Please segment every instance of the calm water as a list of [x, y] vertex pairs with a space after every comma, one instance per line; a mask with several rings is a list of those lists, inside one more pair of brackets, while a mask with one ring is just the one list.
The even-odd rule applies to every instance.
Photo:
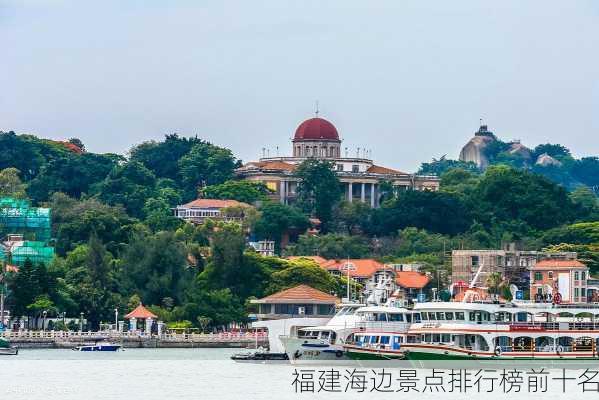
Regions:
[[[313, 371], [316, 391], [321, 370], [327, 370], [326, 366], [296, 367], [290, 365], [238, 364], [228, 358], [240, 349], [129, 349], [115, 353], [85, 353], [68, 350], [41, 350], [21, 350], [18, 356], [0, 356], [0, 399], [125, 399], [129, 400], [136, 399], [244, 399], [370, 399], [375, 398], [396, 399], [400, 398], [449, 399], [480, 398], [481, 394], [475, 392], [463, 393], [416, 392], [406, 393], [386, 393], [370, 392], [371, 384], [364, 393], [353, 391], [342, 393], [295, 393], [293, 384], [294, 371]], [[560, 386], [554, 383], [547, 393], [530, 394], [524, 386], [520, 393], [505, 394], [500, 390], [484, 394], [485, 400], [510, 398], [515, 399], [542, 398], [546, 400], [583, 397], [598, 398], [599, 393], [581, 393], [575, 382], [565, 395], [556, 390]], [[347, 381], [343, 378], [354, 368], [348, 367], [334, 367], [341, 375], [339, 381], [344, 389]], [[418, 376], [422, 379], [431, 374], [431, 370], [417, 370]], [[364, 373], [372, 373], [371, 369], [364, 367]], [[397, 369], [392, 377], [399, 377]], [[558, 377], [557, 372], [550, 377]], [[573, 377], [580, 374], [572, 372]], [[524, 382], [529, 378], [523, 376]]]

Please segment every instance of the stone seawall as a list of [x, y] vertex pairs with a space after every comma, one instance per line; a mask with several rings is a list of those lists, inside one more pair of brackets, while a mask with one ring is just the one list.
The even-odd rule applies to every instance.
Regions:
[[[135, 340], [128, 338], [123, 340], [113, 340], [113, 342], [121, 344], [125, 348], [246, 348], [248, 347], [253, 348], [256, 344], [256, 340], [215, 340], [211, 341], [181, 340], [164, 340], [157, 338], [146, 338]], [[11, 341], [11, 345], [23, 349], [70, 349], [83, 344], [93, 344], [95, 340], [86, 340], [82, 341], [78, 340], [38, 339], [15, 339]], [[260, 339], [257, 346], [268, 347], [268, 340]]]

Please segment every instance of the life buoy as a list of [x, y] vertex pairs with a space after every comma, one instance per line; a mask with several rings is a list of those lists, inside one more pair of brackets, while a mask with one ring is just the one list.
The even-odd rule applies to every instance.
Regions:
[[343, 356], [343, 352], [341, 350], [337, 350], [335, 353], [335, 354], [337, 358], [341, 358]]
[[557, 292], [553, 297], [553, 302], [556, 304], [561, 304], [562, 298], [562, 297], [561, 293]]
[[501, 357], [502, 351], [502, 350], [500, 346], [499, 345], [495, 347], [494, 352], [495, 356], [499, 357], [500, 355]]

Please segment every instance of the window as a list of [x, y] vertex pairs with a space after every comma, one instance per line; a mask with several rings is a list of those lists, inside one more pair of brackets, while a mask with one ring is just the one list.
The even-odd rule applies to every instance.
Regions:
[[575, 288], [574, 291], [574, 297], [577, 298], [579, 297], [579, 288]]
[[377, 336], [371, 336], [370, 341], [371, 344], [375, 344], [379, 342], [379, 338], [381, 337]]
[[383, 344], [389, 344], [390, 342], [390, 336], [382, 336], [380, 340], [380, 343]]
[[586, 280], [586, 273], [587, 272], [583, 271], [581, 273], [581, 280]]
[[344, 167], [343, 164], [337, 164], [337, 171], [344, 171]]
[[421, 313], [421, 320], [425, 321], [428, 320], [428, 317], [426, 312], [422, 312], [424, 313]]
[[475, 313], [473, 312], [469, 312], [469, 321], [475, 321]]
[[586, 297], [586, 288], [581, 288], [581, 295], [583, 298]]
[[453, 313], [451, 312], [446, 312], [445, 315], [445, 319], [448, 320], [453, 320]]
[[352, 172], [354, 173], [358, 173], [359, 171], [359, 165], [352, 165]]
[[553, 279], [553, 271], [549, 271], [548, 273], [548, 277], [549, 279]]
[[471, 259], [471, 263], [472, 267], [478, 267], [479, 263], [479, 256], [472, 256]]
[[541, 281], [542, 279], [542, 273], [540, 272], [535, 272], [534, 275], [534, 280], [537, 281]]
[[579, 277], [579, 272], [577, 271], [575, 271], [574, 275], [574, 279], [577, 280], [579, 280], [580, 276]]
[[435, 313], [433, 312], [429, 312], [428, 314], [429, 320], [433, 321], [436, 320]]
[[451, 342], [450, 335], [451, 334], [442, 334], [441, 337], [441, 342], [446, 343], [447, 343]]
[[464, 320], [464, 312], [456, 312], [455, 317], [456, 315], [456, 320]]
[[443, 312], [437, 312], [436, 315], [437, 316], [437, 320], [445, 320], [445, 316]]
[[388, 314], [389, 321], [402, 322], [403, 322], [404, 318], [403, 319], [403, 314], [390, 313], [392, 314]]
[[439, 343], [441, 340], [441, 335], [439, 334], [433, 334], [433, 342], [435, 343]]

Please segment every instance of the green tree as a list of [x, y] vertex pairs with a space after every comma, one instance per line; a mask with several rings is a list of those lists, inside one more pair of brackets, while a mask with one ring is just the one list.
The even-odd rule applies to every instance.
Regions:
[[217, 199], [229, 199], [252, 204], [258, 201], [262, 201], [267, 200], [268, 195], [272, 193], [264, 183], [244, 180], [230, 180], [220, 184], [205, 187], [202, 191], [203, 197]]
[[233, 171], [238, 165], [230, 150], [218, 147], [206, 142], [201, 142], [193, 146], [189, 152], [179, 160], [179, 165], [181, 178], [186, 199], [191, 199], [197, 197], [199, 189], [209, 185], [217, 185], [229, 180], [233, 177]]
[[143, 207], [146, 199], [154, 196], [156, 192], [156, 178], [152, 173], [140, 163], [136, 162], [130, 162], [115, 167], [109, 174], [104, 181], [99, 184], [97, 192], [98, 198], [110, 205], [121, 205], [127, 210], [128, 214], [140, 218], [143, 214]]
[[569, 149], [559, 144], [552, 144], [546, 143], [548, 144], [541, 144], [535, 147], [532, 153], [533, 158], [535, 159], [542, 154], [546, 154], [559, 160], [567, 157], [571, 157], [571, 153]]
[[260, 210], [260, 215], [258, 219], [254, 224], [254, 231], [258, 238], [274, 240], [280, 246], [283, 234], [297, 235], [304, 232], [309, 226], [309, 220], [301, 211], [293, 207], [273, 202], [268, 202], [263, 205]]
[[361, 258], [366, 258], [371, 256], [371, 250], [368, 242], [365, 237], [357, 235], [327, 234], [323, 235], [302, 235], [295, 244], [287, 247], [286, 252], [287, 255], [307, 255], [305, 256], [319, 255], [325, 258], [330, 259]]
[[17, 199], [23, 199], [27, 198], [26, 191], [26, 186], [19, 177], [20, 171], [15, 168], [7, 168], [0, 171], [0, 197], [11, 197]]
[[327, 293], [341, 293], [342, 289], [340, 281], [335, 279], [330, 273], [312, 261], [307, 259], [297, 259], [299, 260], [290, 261], [287, 267], [272, 274], [270, 283], [267, 289], [267, 293], [272, 293], [302, 284], [304, 284]]
[[300, 179], [298, 186], [298, 204], [307, 212], [315, 216], [321, 221], [322, 230], [326, 232], [333, 217], [333, 207], [340, 201], [343, 192], [341, 184], [334, 170], [334, 163], [330, 161], [314, 159], [308, 159], [300, 164], [295, 171], [295, 176]]
[[429, 163], [422, 163], [420, 168], [417, 174], [426, 175], [435, 175], [440, 176], [447, 171], [451, 169], [459, 168], [463, 170], [469, 171], [473, 173], [479, 173], [480, 171], [476, 164], [472, 162], [466, 162], [455, 160], [447, 159], [445, 155], [444, 155], [438, 159], [433, 158], [433, 160]]
[[352, 202], [342, 201], [334, 210], [334, 214], [333, 225], [337, 231], [346, 233], [350, 235], [366, 231], [370, 222], [372, 210], [369, 205], [361, 202]]

